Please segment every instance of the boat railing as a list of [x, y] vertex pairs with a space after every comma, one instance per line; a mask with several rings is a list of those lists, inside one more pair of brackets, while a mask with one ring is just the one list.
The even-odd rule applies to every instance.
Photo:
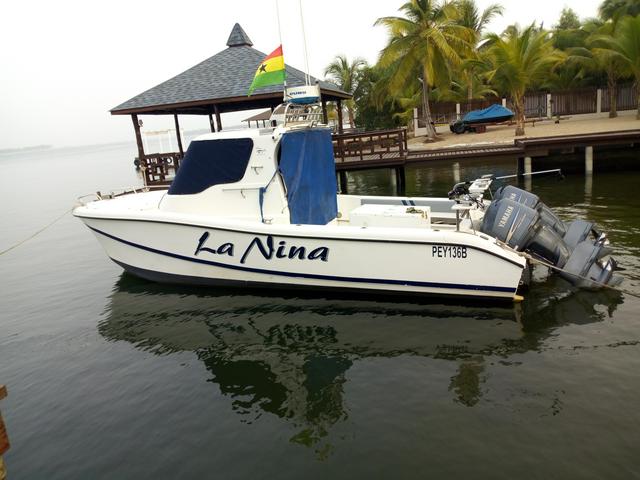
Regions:
[[112, 189], [107, 192], [98, 191], [80, 196], [76, 200], [76, 205], [84, 205], [93, 201], [100, 200], [106, 200], [128, 195], [146, 193], [153, 190], [165, 190], [169, 187], [166, 185], [147, 185], [145, 186], [138, 186], [120, 187]]
[[324, 123], [324, 117], [321, 105], [315, 103], [303, 105], [304, 104], [287, 103], [285, 107], [284, 118], [284, 122], [285, 126], [312, 126]]

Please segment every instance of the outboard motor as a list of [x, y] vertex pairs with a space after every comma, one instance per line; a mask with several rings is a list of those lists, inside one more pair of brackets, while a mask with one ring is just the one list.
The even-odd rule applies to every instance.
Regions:
[[506, 185], [499, 188], [494, 195], [494, 201], [504, 198], [508, 198], [517, 202], [525, 205], [538, 211], [545, 224], [556, 231], [563, 237], [566, 232], [566, 226], [555, 214], [551, 209], [541, 202], [538, 196], [534, 194], [510, 185]]
[[560, 269], [560, 275], [574, 285], [585, 287], [598, 287], [597, 283], [614, 285], [620, 282], [621, 278], [613, 274], [617, 262], [612, 258], [605, 261], [603, 258], [611, 253], [606, 236], [595, 229], [592, 223], [580, 219], [566, 225], [540, 200], [538, 196], [512, 186], [506, 186], [498, 189], [491, 204], [486, 210], [481, 228], [482, 232], [494, 237], [516, 250], [528, 252]]

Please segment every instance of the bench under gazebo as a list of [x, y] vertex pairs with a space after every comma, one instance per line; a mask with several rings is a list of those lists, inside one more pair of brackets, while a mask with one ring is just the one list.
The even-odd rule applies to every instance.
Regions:
[[[283, 85], [267, 86], [257, 89], [251, 96], [247, 95], [257, 67], [267, 55], [253, 48], [253, 44], [240, 25], [235, 23], [227, 42], [227, 48], [180, 74], [134, 97], [111, 110], [111, 115], [130, 115], [134, 127], [138, 153], [137, 159], [144, 172], [146, 185], [167, 183], [169, 171], [177, 168], [185, 152], [180, 134], [179, 115], [208, 115], [211, 132], [222, 130], [221, 113], [265, 108], [272, 110], [283, 101]], [[173, 115], [177, 140], [178, 152], [162, 153], [145, 152], [140, 127], [139, 115]], [[335, 102], [338, 115], [338, 130], [342, 134], [342, 101], [351, 98], [351, 95], [341, 90], [335, 84], [311, 78], [311, 82], [319, 84], [325, 121], [327, 121], [326, 102]], [[287, 87], [305, 85], [305, 73], [286, 64]]]

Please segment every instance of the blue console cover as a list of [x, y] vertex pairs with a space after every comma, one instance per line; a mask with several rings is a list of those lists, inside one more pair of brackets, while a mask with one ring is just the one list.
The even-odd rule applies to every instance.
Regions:
[[279, 168], [284, 180], [287, 191], [288, 206], [290, 211], [290, 220], [292, 224], [301, 224], [324, 225], [337, 217], [337, 186], [335, 172], [335, 163], [330, 130], [323, 128], [316, 128], [289, 132], [283, 135], [280, 147], [280, 161]]

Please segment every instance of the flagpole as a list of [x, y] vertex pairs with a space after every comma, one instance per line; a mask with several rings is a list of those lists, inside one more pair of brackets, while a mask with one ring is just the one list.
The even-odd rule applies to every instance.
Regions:
[[310, 85], [310, 76], [308, 60], [308, 55], [306, 37], [303, 15], [302, 6], [302, 0], [299, 0], [299, 7], [301, 23], [303, 38], [303, 42], [305, 62], [305, 70], [306, 68], [305, 77], [306, 85]]
[[[279, 1], [275, 0], [276, 6], [277, 21], [280, 46], [282, 50], [283, 62], [284, 64], [284, 54], [282, 42], [281, 29], [280, 17], [279, 10]], [[286, 63], [285, 65], [285, 71], [283, 85], [283, 101], [286, 101]]]

